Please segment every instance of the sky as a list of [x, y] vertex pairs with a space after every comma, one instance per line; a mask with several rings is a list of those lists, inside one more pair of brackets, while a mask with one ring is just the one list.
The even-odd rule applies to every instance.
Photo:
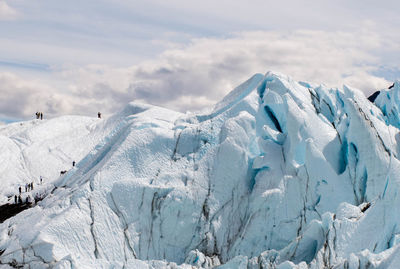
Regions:
[[67, 1], [41, 0], [0, 0], [0, 122], [32, 119], [37, 111], [42, 111], [47, 118], [69, 114], [95, 116], [99, 110], [105, 115], [115, 113], [131, 100], [158, 105], [182, 112], [200, 110], [216, 103], [234, 88], [254, 74], [272, 71], [284, 73], [299, 81], [303, 81], [335, 87], [340, 87], [344, 84], [361, 90], [367, 95], [391, 85], [394, 79], [400, 79], [400, 20], [398, 14], [400, 1], [346, 0], [284, 0], [280, 1], [256, 0], [240, 1], [236, 0], [202, 1], [173, 0], [167, 1], [154, 0], [140, 1], [105, 0]]

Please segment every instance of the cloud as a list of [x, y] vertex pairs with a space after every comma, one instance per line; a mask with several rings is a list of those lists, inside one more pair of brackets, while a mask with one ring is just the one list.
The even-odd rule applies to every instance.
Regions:
[[16, 18], [18, 14], [18, 12], [13, 8], [8, 5], [6, 1], [2, 0], [0, 0], [0, 21], [5, 20], [12, 20]]
[[190, 45], [182, 49], [167, 50], [157, 60], [143, 63], [131, 69], [131, 81], [124, 94], [133, 98], [183, 111], [197, 109], [214, 103], [225, 95], [236, 86], [257, 72], [263, 73], [269, 70], [283, 72], [297, 79], [317, 83], [324, 83], [330, 86], [340, 86], [345, 83], [362, 90], [368, 94], [376, 89], [386, 87], [388, 83], [385, 79], [372, 74], [380, 62], [380, 58], [373, 52], [381, 49], [384, 45], [382, 38], [376, 34], [366, 31], [361, 31], [357, 33], [312, 31], [276, 32], [258, 31], [260, 32], [243, 32], [226, 39], [210, 38], [194, 39]]
[[[278, 31], [261, 31], [236, 33], [227, 38], [206, 38], [192, 39], [188, 45], [166, 50], [156, 58], [128, 67], [116, 67], [108, 65], [65, 66], [51, 72], [51, 83], [44, 78], [33, 80], [7, 73], [0, 73], [0, 106], [5, 116], [28, 118], [38, 109], [50, 116], [65, 114], [74, 114], [95, 115], [99, 110], [106, 114], [115, 112], [130, 101], [135, 100], [162, 106], [181, 111], [201, 109], [217, 102], [236, 86], [255, 73], [264, 73], [270, 70], [277, 71], [287, 74], [295, 79], [319, 84], [324, 83], [330, 86], [340, 86], [344, 83], [362, 90], [367, 94], [390, 85], [389, 81], [378, 75], [376, 71], [389, 63], [384, 62], [381, 52], [387, 47], [387, 40], [375, 32], [365, 28], [357, 32], [301, 30], [288, 32]], [[391, 46], [391, 52], [399, 52], [395, 47]]]
[[26, 118], [33, 114], [41, 108], [51, 112], [53, 107], [52, 103], [60, 105], [59, 98], [57, 98], [58, 94], [56, 89], [51, 88], [47, 85], [34, 80], [25, 80], [11, 73], [4, 72], [0, 74], [0, 104], [2, 116], [6, 117], [7, 116], [13, 118]]

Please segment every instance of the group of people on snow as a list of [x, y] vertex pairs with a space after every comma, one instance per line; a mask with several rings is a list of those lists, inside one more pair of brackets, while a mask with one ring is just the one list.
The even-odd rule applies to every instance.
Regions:
[[[36, 112], [35, 115], [36, 115], [36, 119], [39, 119], [43, 120], [43, 113], [41, 112]], [[101, 112], [97, 112], [99, 113], [97, 114], [99, 119], [101, 119]]]
[[[17, 204], [21, 204], [24, 202], [27, 204], [28, 204], [32, 203], [32, 199], [30, 194], [25, 197], [25, 201], [23, 201], [22, 195], [23, 191], [23, 186], [19, 186], [18, 189], [19, 195], [14, 195], [14, 203]], [[25, 184], [25, 193], [27, 193], [34, 190], [34, 182], [30, 182]], [[38, 194], [36, 192], [35, 197], [35, 203], [40, 198]], [[44, 183], [43, 182], [43, 179], [40, 175], [40, 184]]]
[[29, 183], [26, 183], [25, 186], [25, 192], [27, 192], [31, 190], [33, 190], [34, 186], [33, 187], [33, 182]]
[[[65, 170], [61, 170], [60, 172], [60, 176], [61, 176], [67, 173], [69, 171]], [[76, 163], [74, 160], [72, 163], [72, 167], [75, 167]]]
[[35, 116], [36, 114], [36, 119], [40, 119], [43, 120], [43, 113], [41, 112], [36, 112]]

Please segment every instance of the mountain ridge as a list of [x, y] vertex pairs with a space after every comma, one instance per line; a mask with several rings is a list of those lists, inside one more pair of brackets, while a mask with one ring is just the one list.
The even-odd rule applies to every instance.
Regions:
[[[231, 92], [207, 114], [185, 114], [144, 104], [132, 103], [107, 120], [88, 119], [75, 121], [77, 127], [61, 130], [61, 135], [56, 136], [50, 127], [58, 126], [57, 120], [42, 123], [47, 140], [29, 150], [56, 149], [65, 154], [54, 156], [54, 168], [44, 185], [37, 188], [46, 197], [35, 206], [0, 224], [0, 264], [60, 268], [85, 267], [170, 268], [213, 267], [224, 264], [221, 268], [316, 268], [332, 266], [347, 268], [364, 268], [368, 263], [383, 267], [397, 264], [398, 234], [395, 224], [400, 217], [394, 213], [382, 215], [390, 205], [399, 203], [397, 198], [399, 162], [398, 153], [397, 103], [388, 101], [395, 99], [397, 84], [385, 95], [379, 94], [374, 105], [359, 91], [345, 86], [339, 90], [296, 81], [282, 74], [269, 72], [265, 75], [257, 74]], [[78, 164], [58, 179], [55, 174], [74, 159]], [[34, 127], [25, 127], [28, 131], [15, 139], [38, 137]], [[0, 138], [9, 141], [13, 136], [6, 126], [0, 127]], [[42, 170], [36, 169], [32, 176], [38, 177]], [[371, 230], [376, 232], [369, 236], [362, 235]], [[10, 186], [16, 190], [17, 183]], [[64, 146], [69, 141], [73, 146]]]

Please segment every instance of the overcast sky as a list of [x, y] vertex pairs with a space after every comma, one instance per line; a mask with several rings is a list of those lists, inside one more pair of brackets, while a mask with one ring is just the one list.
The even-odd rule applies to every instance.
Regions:
[[72, 0], [66, 1], [44, 0], [0, 0], [0, 121], [31, 119], [36, 111], [43, 111], [46, 116], [51, 117], [65, 114], [96, 115], [98, 110], [108, 114], [116, 112], [128, 102], [135, 100], [162, 106], [181, 111], [194, 111], [214, 104], [236, 86], [255, 73], [264, 73], [270, 70], [284, 73], [298, 80], [339, 87], [345, 84], [362, 90], [367, 95], [379, 89], [388, 87], [394, 79], [400, 78], [400, 20], [398, 15], [400, 1], [354, 0], [303, 0], [275, 1], [259, 0], [247, 1], [225, 0], [213, 1], [209, 0], [195, 1], [180, 0], [160, 1], [153, 0], [139, 1]]

